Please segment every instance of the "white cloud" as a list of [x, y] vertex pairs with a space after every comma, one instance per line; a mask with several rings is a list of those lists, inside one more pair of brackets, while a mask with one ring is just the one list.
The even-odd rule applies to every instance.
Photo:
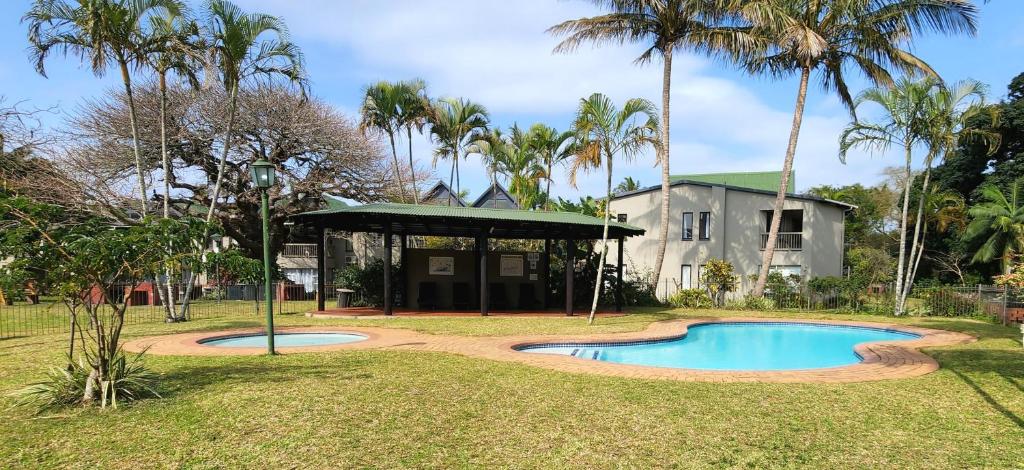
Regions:
[[[550, 53], [559, 40], [545, 33], [546, 28], [561, 21], [595, 13], [591, 4], [584, 2], [517, 1], [513, 8], [504, 2], [457, 1], [341, 2], [322, 0], [301, 3], [301, 8], [287, 0], [254, 0], [242, 2], [246, 7], [284, 16], [297, 40], [305, 47], [324, 48], [344, 59], [342, 71], [331, 71], [333, 79], [343, 76], [358, 83], [418, 76], [427, 80], [434, 95], [466, 96], [487, 106], [498, 123], [509, 124], [509, 116], [543, 121], [564, 129], [580, 97], [599, 90], [618, 101], [637, 96], [660, 100], [660, 63], [642, 67], [632, 64], [641, 49], [635, 45], [593, 47], [586, 45], [572, 55]], [[674, 62], [672, 105], [672, 173], [771, 170], [781, 168], [792, 119], [790, 106], [776, 110], [742, 81], [716, 77], [706, 60], [679, 54]], [[849, 117], [835, 98], [812, 95], [802, 129], [796, 164], [798, 187], [874, 181], [885, 160], [854, 156], [846, 167], [839, 163], [837, 139]], [[642, 157], [635, 162], [619, 164], [615, 180], [631, 175], [652, 186], [660, 180], [660, 170], [652, 165], [653, 157]], [[478, 193], [486, 186], [486, 172], [476, 160], [461, 163], [463, 187]], [[578, 191], [562, 183], [555, 194], [566, 197], [603, 193], [603, 176], [593, 175], [581, 178]], [[773, 87], [789, 101], [796, 91], [785, 82]], [[417, 148], [426, 148], [425, 139], [416, 141]], [[357, 103], [339, 103], [353, 109]], [[438, 168], [438, 173], [447, 176], [447, 169]], [[555, 183], [567, 178], [561, 173]], [[333, 86], [320, 81], [318, 87]]]

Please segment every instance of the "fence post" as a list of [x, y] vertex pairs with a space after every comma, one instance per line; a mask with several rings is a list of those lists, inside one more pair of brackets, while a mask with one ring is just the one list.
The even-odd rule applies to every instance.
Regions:
[[1004, 284], [1003, 289], [1002, 316], [1002, 322], [1003, 326], [1008, 326], [1008, 306], [1009, 286]]

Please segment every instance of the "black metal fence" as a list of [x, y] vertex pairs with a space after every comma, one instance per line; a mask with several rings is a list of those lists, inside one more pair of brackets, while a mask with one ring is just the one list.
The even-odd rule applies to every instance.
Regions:
[[[68, 306], [60, 299], [43, 295], [34, 303], [19, 301], [8, 305], [0, 304], [0, 339], [47, 334], [66, 333], [70, 331], [72, 315]], [[264, 286], [259, 284], [195, 288], [186, 313], [187, 319], [198, 319], [228, 316], [248, 316], [259, 317], [265, 314]], [[125, 325], [165, 322], [167, 317], [165, 308], [155, 290], [144, 284], [127, 293], [128, 285], [116, 285], [105, 294], [118, 299], [128, 299], [125, 314]], [[316, 288], [309, 289], [301, 284], [276, 283], [271, 287], [275, 314], [303, 314], [316, 308]], [[177, 285], [175, 308], [180, 312], [185, 289]], [[327, 288], [329, 306], [333, 305], [336, 291], [333, 285]], [[87, 321], [85, 310], [79, 307], [78, 321]], [[101, 294], [97, 293], [84, 300], [98, 302], [102, 299]], [[100, 305], [101, 312], [110, 312], [110, 306]]]

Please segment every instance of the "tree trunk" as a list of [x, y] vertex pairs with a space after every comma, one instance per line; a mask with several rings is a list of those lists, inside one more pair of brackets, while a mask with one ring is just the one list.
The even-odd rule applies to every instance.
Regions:
[[771, 267], [780, 228], [784, 202], [794, 161], [804, 110], [810, 72], [810, 68], [805, 66], [802, 70], [789, 141], [783, 166], [780, 184], [774, 204], [771, 222], [762, 260], [762, 264], [754, 288], [750, 294], [754, 297], [762, 297]]
[[[661, 184], [661, 202], [659, 236], [658, 249], [655, 263], [652, 283], [656, 290], [659, 281], [667, 248], [670, 214], [671, 187], [670, 168], [670, 100], [672, 57], [672, 50], [671, 45], [664, 53], [661, 124], [661, 148], [658, 153], [661, 164], [662, 179]], [[666, 297], [671, 293], [665, 292]]]
[[[214, 187], [206, 220], [207, 224], [211, 223], [214, 215], [220, 190], [222, 186], [226, 162], [231, 145], [231, 141], [237, 104], [238, 84], [232, 86], [230, 91], [228, 120], [221, 157], [218, 163], [218, 169]], [[204, 236], [204, 243], [206, 237]]]
[[411, 126], [407, 126], [407, 133], [409, 152], [409, 160], [411, 176], [412, 180], [412, 184], [414, 196], [413, 200], [414, 204], [418, 204], [420, 194], [418, 190], [415, 172], [415, 168], [414, 164], [412, 146], [412, 136]]
[[906, 248], [906, 229], [908, 218], [911, 182], [912, 142], [908, 141], [905, 145], [906, 160], [905, 167], [903, 199], [900, 228], [899, 254], [898, 257], [896, 288], [897, 301], [895, 306], [894, 315], [900, 317], [903, 313], [903, 306], [899, 297], [903, 291], [905, 262], [907, 257]]
[[590, 313], [588, 319], [588, 325], [594, 322], [603, 280], [604, 267], [607, 251], [607, 246], [610, 216], [610, 203], [612, 199], [612, 156], [610, 152], [606, 152], [607, 164], [606, 199], [605, 205], [601, 251], [596, 276], [595, 290]]
[[448, 205], [451, 206], [453, 197], [458, 197], [458, 195], [454, 193], [455, 191], [454, 181], [457, 163], [458, 155], [457, 149], [453, 149], [453, 159], [452, 168], [451, 168], [448, 188], [450, 193], [448, 200]]
[[399, 192], [402, 202], [406, 202], [406, 194], [404, 184], [403, 184], [400, 172], [400, 164], [398, 159], [397, 154], [396, 146], [393, 133], [389, 131], [388, 134], [389, 139], [392, 150], [394, 165], [395, 163], [395, 173], [399, 188]]
[[906, 300], [912, 288], [916, 273], [916, 269], [920, 259], [920, 254], [923, 250], [924, 241], [922, 237], [922, 228], [926, 228], [927, 224], [925, 220], [925, 208], [927, 191], [930, 177], [930, 162], [925, 170], [915, 225], [914, 234], [911, 245], [911, 249], [907, 260], [908, 264], [903, 285], [902, 291], [898, 292], [899, 296], [898, 302], [902, 309], [905, 309]]
[[[166, 72], [159, 72], [160, 107], [160, 129], [162, 168], [164, 176], [163, 219], [170, 219], [169, 207], [170, 187], [170, 163], [167, 148], [166, 123], [166, 109], [167, 105], [166, 86]], [[176, 321], [173, 294], [173, 278], [170, 263], [165, 261], [165, 268], [164, 272], [165, 278], [164, 286], [159, 288], [162, 298], [167, 322]], [[169, 246], [167, 255], [170, 256], [172, 247]], [[160, 286], [159, 282], [155, 283]]]
[[139, 140], [137, 116], [132, 89], [130, 76], [126, 61], [120, 59], [119, 63], [128, 104], [130, 122], [133, 144], [133, 148], [136, 166], [136, 175], [139, 180], [138, 184], [141, 195], [141, 215], [144, 217], [148, 215], [147, 198], [147, 191], [141, 153], [141, 148]]

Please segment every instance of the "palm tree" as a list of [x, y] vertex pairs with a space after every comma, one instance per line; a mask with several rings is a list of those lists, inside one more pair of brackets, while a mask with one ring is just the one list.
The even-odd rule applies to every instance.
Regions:
[[400, 104], [404, 90], [401, 85], [385, 81], [381, 81], [366, 88], [364, 98], [360, 110], [360, 120], [359, 127], [362, 132], [366, 133], [370, 131], [387, 136], [389, 140], [393, 156], [395, 176], [398, 183], [400, 197], [404, 200], [407, 199], [401, 175], [401, 166], [398, 159], [395, 141], [395, 134], [400, 131], [403, 124], [400, 119]]
[[475, 138], [466, 149], [467, 155], [474, 154], [479, 155], [484, 165], [491, 183], [492, 207], [497, 208], [497, 199], [495, 198], [497, 186], [497, 176], [501, 170], [499, 168], [506, 152], [506, 139], [504, 134], [499, 127], [488, 132], [475, 134]]
[[638, 180], [636, 180], [629, 176], [627, 176], [617, 185], [614, 192], [617, 194], [633, 191], [640, 189], [640, 185]]
[[[230, 150], [239, 89], [245, 81], [259, 77], [270, 78], [281, 76], [305, 90], [306, 79], [304, 74], [302, 53], [296, 45], [290, 42], [286, 26], [280, 18], [262, 13], [246, 13], [228, 0], [209, 0], [207, 5], [209, 41], [209, 66], [217, 69], [221, 83], [228, 94], [228, 118], [221, 156], [218, 165], [217, 175], [206, 219], [207, 225], [212, 221], [223, 180], [227, 157]], [[271, 39], [264, 38], [269, 33], [277, 37]]]
[[498, 163], [499, 172], [507, 177], [509, 191], [514, 195], [521, 209], [532, 209], [536, 207], [540, 197], [540, 180], [548, 177], [545, 167], [536, 148], [531, 140], [533, 135], [514, 124], [511, 128]]
[[[148, 64], [157, 72], [160, 99], [159, 108], [161, 157], [163, 176], [163, 219], [170, 219], [170, 190], [172, 174], [167, 142], [167, 75], [172, 72], [188, 82], [194, 88], [200, 87], [197, 75], [203, 59], [203, 47], [199, 42], [200, 33], [198, 25], [186, 17], [185, 10], [178, 12], [168, 11], [164, 14], [150, 17], [150, 27], [146, 41], [146, 52]], [[176, 315], [173, 274], [169, 262], [165, 266], [165, 284], [159, 287], [167, 322], [173, 322], [183, 320]]]
[[747, 58], [746, 67], [750, 73], [783, 77], [798, 74], [800, 78], [790, 135], [761, 267], [752, 295], [762, 296], [774, 254], [783, 207], [801, 127], [808, 86], [812, 72], [819, 72], [821, 89], [835, 93], [853, 115], [855, 104], [846, 84], [846, 68], [851, 67], [858, 69], [877, 86], [890, 86], [894, 83], [889, 70], [912, 74], [922, 73], [934, 77], [938, 76], [929, 65], [909, 52], [914, 36], [927, 32], [975, 34], [977, 9], [967, 0], [750, 0], [739, 3], [742, 16], [751, 23], [756, 42], [767, 45], [764, 49], [754, 48], [757, 53]]
[[588, 321], [593, 322], [601, 289], [607, 247], [610, 206], [613, 196], [612, 188], [613, 162], [617, 158], [632, 159], [648, 145], [658, 148], [660, 133], [656, 107], [649, 101], [637, 98], [627, 100], [620, 110], [606, 95], [595, 93], [581, 100], [572, 126], [577, 144], [570, 166], [570, 182], [575, 186], [578, 172], [595, 170], [604, 166], [606, 171], [606, 195], [604, 203], [602, 249], [599, 259], [595, 291]]
[[419, 193], [416, 180], [415, 167], [412, 148], [412, 131], [414, 126], [421, 134], [432, 109], [426, 91], [426, 83], [421, 79], [406, 80], [398, 83], [400, 89], [398, 106], [399, 110], [398, 119], [399, 127], [406, 127], [409, 156], [409, 162], [414, 198], [414, 203], [418, 204], [419, 198]]
[[987, 114], [990, 122], [998, 123], [997, 108], [985, 105], [986, 86], [975, 80], [964, 80], [949, 86], [936, 86], [931, 88], [921, 111], [924, 115], [922, 133], [929, 150], [924, 160], [925, 166], [913, 237], [905, 277], [899, 303], [903, 305], [912, 289], [918, 265], [924, 250], [924, 242], [929, 219], [926, 210], [947, 213], [950, 207], [963, 206], [962, 196], [941, 191], [929, 191], [931, 169], [936, 157], [944, 160], [957, 149], [962, 142], [977, 141], [987, 144], [989, 154], [996, 152], [1001, 139], [999, 134], [988, 130], [972, 127], [969, 123], [983, 114]]
[[982, 263], [1000, 259], [1003, 273], [1010, 274], [1014, 257], [1024, 253], [1024, 204], [1021, 198], [1021, 190], [1024, 185], [1024, 179], [1018, 179], [1011, 184], [1009, 195], [1004, 194], [996, 185], [986, 184], [980, 188], [980, 202], [972, 206], [968, 211], [971, 221], [964, 234], [964, 238], [969, 241], [984, 241], [972, 258], [972, 263]]
[[[892, 146], [902, 147], [904, 154], [904, 165], [902, 179], [903, 191], [896, 287], [897, 294], [901, 299], [904, 286], [904, 274], [907, 263], [906, 239], [910, 198], [913, 180], [912, 165], [914, 147], [926, 144], [926, 117], [924, 111], [931, 92], [939, 84], [934, 78], [916, 81], [901, 79], [891, 88], [872, 88], [864, 91], [855, 100], [854, 109], [866, 103], [873, 103], [883, 110], [881, 121], [875, 122], [856, 120], [844, 129], [840, 141], [840, 159], [845, 163], [848, 152], [855, 148], [863, 148], [871, 152], [885, 152]], [[903, 310], [902, 302], [896, 301], [895, 315], [901, 315]], [[777, 225], [774, 219], [772, 225]]]
[[458, 193], [461, 189], [460, 183], [458, 179], [458, 162], [466, 145], [475, 140], [488, 130], [489, 116], [486, 108], [479, 104], [460, 98], [443, 98], [432, 104], [433, 111], [429, 114], [429, 122], [431, 126], [430, 135], [432, 140], [438, 145], [434, 153], [434, 162], [435, 166], [438, 159], [452, 159], [452, 167], [449, 184]]
[[141, 213], [143, 217], [148, 214], [146, 180], [139, 136], [139, 128], [130, 71], [143, 65], [145, 61], [143, 46], [143, 21], [147, 15], [163, 12], [173, 15], [179, 14], [184, 7], [179, 0], [78, 0], [73, 4], [63, 0], [35, 0], [29, 11], [21, 20], [29, 23], [29, 35], [30, 48], [37, 72], [46, 78], [45, 61], [54, 50], [65, 56], [69, 54], [77, 56], [83, 61], [88, 61], [95, 76], [103, 76], [111, 62], [115, 62], [120, 71], [127, 100], [138, 184], [141, 197]]
[[673, 54], [678, 51], [692, 51], [713, 55], [723, 54], [737, 56], [751, 46], [744, 28], [732, 26], [732, 13], [726, 4], [732, 0], [592, 0], [596, 5], [613, 10], [607, 14], [563, 22], [548, 29], [549, 33], [568, 37], [555, 48], [555, 52], [572, 52], [585, 42], [642, 43], [648, 48], [634, 61], [638, 64], [647, 64], [657, 57], [662, 58], [661, 135], [659, 161], [662, 173], [662, 194], [660, 218], [659, 246], [654, 268], [653, 285], [657, 285], [663, 265], [668, 239], [670, 204], [670, 97]]
[[546, 181], [545, 196], [550, 202], [550, 189], [552, 178], [553, 166], [562, 162], [573, 154], [573, 131], [559, 132], [554, 128], [541, 123], [535, 123], [529, 130], [531, 146], [535, 149], [545, 169]]
[[[920, 243], [914, 242], [911, 247], [916, 248], [916, 254], [913, 249], [909, 257], [910, 263], [907, 272], [907, 279], [904, 289], [904, 294], [908, 294], [912, 289], [914, 280], [924, 252], [929, 227], [934, 225], [939, 233], [944, 233], [955, 227], [962, 229], [965, 225], [966, 213], [966, 204], [963, 196], [953, 190], [944, 190], [933, 186], [923, 190], [919, 203], [917, 219], [915, 226], [920, 228]], [[901, 302], [906, 303], [905, 295]]]

